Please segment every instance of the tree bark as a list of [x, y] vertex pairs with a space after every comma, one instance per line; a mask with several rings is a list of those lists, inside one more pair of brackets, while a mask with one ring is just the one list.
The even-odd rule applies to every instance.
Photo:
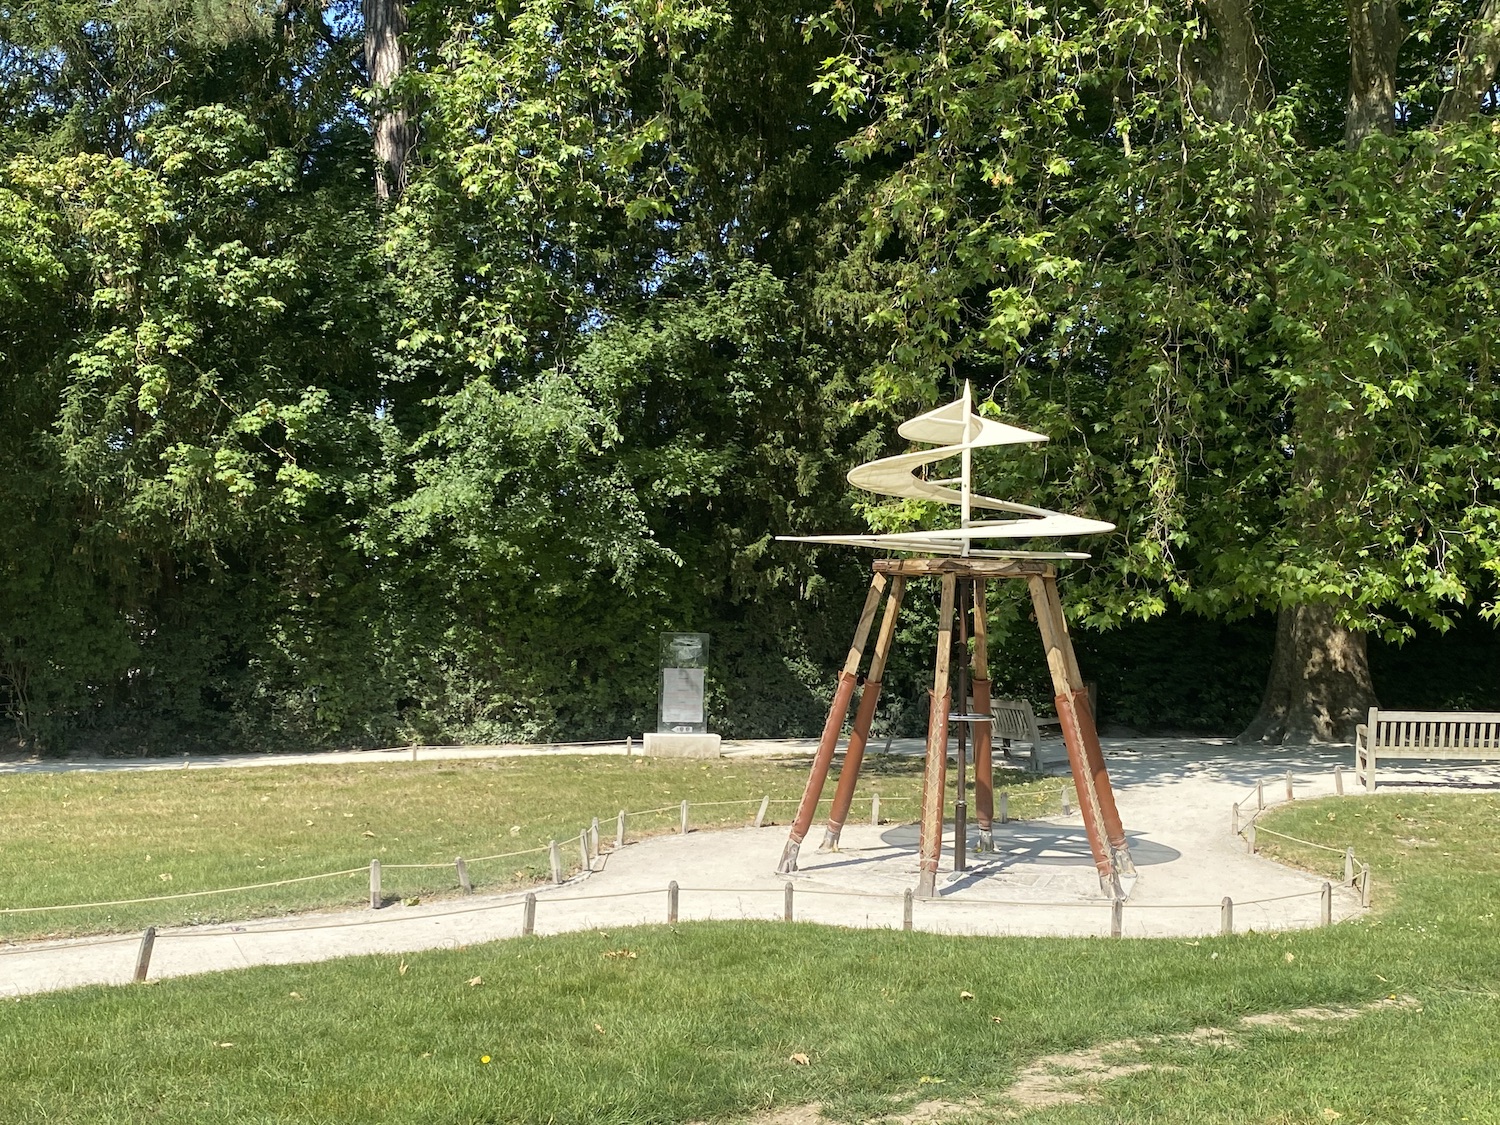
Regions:
[[1394, 131], [1397, 63], [1405, 32], [1398, 0], [1349, 0], [1348, 15], [1351, 66], [1346, 107], [1345, 142], [1350, 151], [1356, 150], [1366, 137], [1378, 132], [1388, 135]]
[[1442, 99], [1437, 115], [1438, 124], [1463, 119], [1480, 111], [1483, 97], [1494, 89], [1500, 68], [1500, 0], [1486, 0], [1459, 45], [1454, 72], [1454, 82]]
[[1202, 90], [1207, 96], [1193, 99], [1193, 108], [1204, 118], [1217, 123], [1245, 124], [1269, 103], [1270, 93], [1268, 64], [1248, 0], [1199, 0], [1213, 37], [1195, 44], [1189, 75], [1192, 89]]
[[1353, 740], [1354, 728], [1376, 702], [1368, 664], [1366, 636], [1336, 623], [1333, 605], [1319, 604], [1283, 608], [1279, 614], [1275, 649], [1267, 689], [1256, 718], [1239, 737], [1239, 742], [1341, 742]]
[[370, 86], [377, 99], [371, 110], [377, 196], [382, 202], [398, 198], [406, 187], [408, 159], [415, 145], [416, 133], [408, 107], [391, 94], [391, 87], [401, 73], [406, 60], [402, 37], [407, 31], [407, 16], [401, 0], [362, 0], [365, 57]]

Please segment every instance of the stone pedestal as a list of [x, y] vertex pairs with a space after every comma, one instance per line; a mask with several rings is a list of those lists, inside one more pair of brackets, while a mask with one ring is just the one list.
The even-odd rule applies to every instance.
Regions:
[[644, 736], [644, 755], [649, 756], [680, 758], [719, 758], [721, 754], [721, 735], [708, 733], [677, 733], [647, 732]]

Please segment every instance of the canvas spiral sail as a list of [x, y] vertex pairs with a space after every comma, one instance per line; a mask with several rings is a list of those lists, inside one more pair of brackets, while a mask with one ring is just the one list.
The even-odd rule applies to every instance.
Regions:
[[[1088, 558], [1087, 552], [1034, 551], [986, 545], [999, 541], [1098, 534], [1112, 531], [1116, 525], [978, 494], [972, 491], [972, 451], [981, 448], [1047, 441], [1047, 436], [977, 416], [972, 409], [972, 391], [966, 382], [962, 397], [901, 424], [897, 433], [911, 441], [938, 446], [863, 463], [846, 475], [852, 485], [879, 495], [935, 501], [960, 507], [961, 521], [959, 528], [890, 533], [779, 537], [787, 541], [849, 545], [902, 552], [973, 557], [1072, 559]], [[959, 457], [962, 469], [958, 478], [934, 480], [919, 476], [925, 466]], [[974, 510], [1003, 513], [1010, 518], [973, 519]]]

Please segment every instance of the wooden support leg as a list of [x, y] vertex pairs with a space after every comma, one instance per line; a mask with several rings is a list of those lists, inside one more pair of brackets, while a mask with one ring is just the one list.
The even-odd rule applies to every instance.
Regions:
[[904, 576], [896, 576], [892, 581], [870, 667], [846, 750], [821, 848], [837, 851], [842, 828], [846, 821], [859, 775], [873, 717], [879, 698], [883, 674], [892, 645], [906, 581]]
[[[978, 850], [983, 853], [993, 852], [993, 767], [992, 760], [993, 730], [991, 722], [976, 722], [974, 726], [974, 752], [975, 790], [979, 833]], [[972, 706], [974, 714], [987, 715], [991, 714], [990, 685], [987, 656], [987, 621], [986, 608], [987, 582], [981, 578], [974, 581], [974, 648], [973, 655]]]
[[[1062, 616], [1054, 577], [1029, 577], [1028, 584], [1042, 637], [1055, 690], [1058, 713], [1090, 845], [1095, 861], [1102, 890], [1113, 897], [1120, 897], [1119, 870], [1106, 826], [1094, 764], [1089, 755], [1085, 727], [1092, 731], [1092, 717], [1087, 705], [1086, 690], [1081, 710], [1076, 692], [1083, 687]], [[1099, 763], [1107, 786], [1107, 772], [1103, 771], [1101, 754]]]
[[[967, 769], [968, 738], [970, 722], [966, 719], [960, 722], [957, 730], [955, 798], [954, 813], [954, 872], [961, 872], [967, 869], [968, 823], [967, 792], [968, 788]], [[958, 628], [956, 640], [955, 655], [958, 667], [958, 686], [957, 695], [960, 711], [966, 714], [970, 688], [969, 661], [969, 609], [971, 584], [966, 581], [958, 587]]]
[[798, 807], [777, 871], [784, 874], [796, 871], [800, 847], [812, 822], [851, 701], [856, 682], [857, 671], [881, 596], [888, 581], [883, 574], [876, 573], [873, 578], [844, 667], [840, 673], [829, 714], [803, 795]]
[[1110, 848], [1119, 874], [1134, 876], [1136, 872], [1118, 811], [1093, 716], [1093, 707], [1076, 660], [1055, 581], [1048, 579], [1046, 589], [1065, 649], [1074, 711], [1082, 716], [1079, 725]]
[[934, 897], [936, 876], [939, 864], [945, 805], [946, 763], [948, 717], [951, 710], [951, 695], [949, 681], [954, 610], [955, 579], [952, 574], [942, 574], [941, 579], [940, 623], [937, 640], [934, 685], [931, 695], [922, 798], [920, 833], [918, 897]]

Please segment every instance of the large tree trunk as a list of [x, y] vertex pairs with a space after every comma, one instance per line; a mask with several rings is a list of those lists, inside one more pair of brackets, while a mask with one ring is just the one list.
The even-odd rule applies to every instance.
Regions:
[[[1311, 604], [1281, 608], [1269, 680], [1257, 717], [1239, 737], [1244, 742], [1324, 742], [1349, 740], [1359, 719], [1375, 702], [1365, 636], [1338, 624], [1334, 604]], [[1405, 32], [1397, 0], [1348, 0], [1350, 67], [1344, 142], [1352, 152], [1376, 132], [1390, 132], [1394, 122], [1396, 71]], [[1341, 489], [1354, 466], [1333, 460], [1319, 441], [1298, 441], [1295, 488], [1322, 498], [1307, 515], [1307, 524], [1313, 535], [1341, 500]], [[1327, 427], [1331, 420], [1327, 404], [1313, 387], [1297, 396], [1297, 427]]]
[[1357, 149], [1365, 138], [1376, 132], [1391, 134], [1394, 130], [1395, 91], [1398, 59], [1405, 32], [1398, 0], [1350, 0], [1348, 11], [1351, 66], [1346, 107], [1345, 140], [1350, 151]]
[[391, 95], [391, 86], [399, 76], [405, 63], [403, 36], [407, 30], [407, 16], [401, 0], [363, 0], [365, 58], [371, 88], [378, 99], [372, 108], [372, 125], [377, 197], [383, 201], [399, 197], [406, 184], [408, 158], [415, 145], [416, 131], [407, 106]]
[[1250, 0], [1201, 0], [1212, 36], [1194, 44], [1190, 77], [1196, 80], [1193, 85], [1207, 96], [1193, 98], [1193, 106], [1200, 115], [1211, 121], [1244, 124], [1259, 110], [1264, 109], [1270, 97], [1267, 60], [1255, 25]]
[[1445, 95], [1439, 107], [1437, 118], [1439, 124], [1462, 119], [1480, 111], [1483, 97], [1493, 91], [1500, 68], [1500, 0], [1485, 0], [1479, 12], [1461, 40], [1453, 67], [1453, 83]]
[[1369, 668], [1365, 635], [1338, 625], [1332, 605], [1305, 605], [1285, 608], [1280, 612], [1271, 672], [1259, 713], [1238, 739], [1242, 742], [1345, 742], [1353, 739], [1354, 727], [1376, 703]]

